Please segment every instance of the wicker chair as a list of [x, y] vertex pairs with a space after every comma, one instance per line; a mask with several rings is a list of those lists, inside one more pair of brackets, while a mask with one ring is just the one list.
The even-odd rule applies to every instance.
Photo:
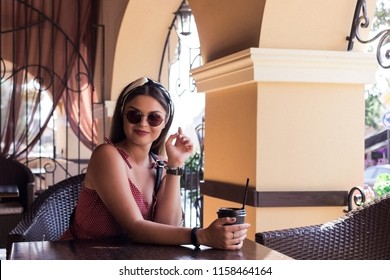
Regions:
[[58, 240], [60, 237], [68, 227], [71, 214], [78, 201], [78, 197], [85, 174], [80, 174], [64, 180], [50, 187], [39, 195], [35, 200], [21, 222], [7, 235], [7, 259], [8, 259], [11, 247], [13, 242], [49, 240]]
[[0, 156], [0, 188], [1, 192], [0, 199], [0, 248], [5, 248], [6, 246], [7, 235], [23, 217], [23, 213], [27, 211], [34, 199], [34, 175], [28, 167], [16, 160]]
[[282, 253], [295, 259], [304, 260], [360, 260], [364, 259], [371, 260], [390, 259], [390, 195], [387, 195], [357, 208], [346, 214], [338, 219], [325, 224], [308, 226], [256, 233], [255, 238], [257, 242]]

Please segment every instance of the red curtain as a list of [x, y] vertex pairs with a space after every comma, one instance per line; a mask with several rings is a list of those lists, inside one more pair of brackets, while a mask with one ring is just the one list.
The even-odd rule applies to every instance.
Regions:
[[[72, 129], [79, 138], [88, 148], [93, 149], [97, 141], [97, 121], [93, 119], [92, 113], [93, 103], [97, 101], [93, 85], [93, 63], [95, 55], [94, 39], [96, 31], [93, 25], [95, 15], [93, 6], [99, 1], [87, 0], [29, 0], [25, 1], [5, 0], [0, 0], [1, 15], [0, 26], [0, 33], [1, 83], [10, 87], [2, 87], [1, 97], [2, 111], [0, 122], [1, 155], [6, 156], [20, 157], [28, 153], [38, 141], [49, 122], [51, 115], [61, 100], [65, 106], [67, 119]], [[38, 113], [43, 91], [51, 92], [53, 105], [45, 117]], [[34, 81], [33, 88], [27, 89], [26, 84], [30, 81]], [[10, 102], [5, 105], [6, 99]]]

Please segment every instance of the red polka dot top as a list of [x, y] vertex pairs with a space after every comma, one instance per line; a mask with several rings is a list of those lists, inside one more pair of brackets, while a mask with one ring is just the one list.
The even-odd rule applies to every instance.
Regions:
[[[79, 195], [78, 203], [72, 215], [69, 228], [64, 233], [60, 239], [62, 240], [77, 239], [99, 239], [115, 237], [122, 237], [126, 236], [126, 232], [117, 223], [112, 215], [111, 215], [96, 191], [88, 188], [83, 185]], [[147, 202], [142, 194], [129, 178], [128, 180], [129, 186], [142, 215], [145, 220], [153, 220], [155, 207], [157, 201], [154, 195], [152, 206]], [[118, 151], [129, 168], [132, 168], [128, 159], [129, 155], [121, 149], [117, 148]]]

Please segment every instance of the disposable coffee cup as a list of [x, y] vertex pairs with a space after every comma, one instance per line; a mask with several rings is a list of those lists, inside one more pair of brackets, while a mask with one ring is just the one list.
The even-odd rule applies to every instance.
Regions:
[[245, 222], [246, 210], [242, 208], [238, 208], [222, 207], [223, 208], [219, 208], [217, 212], [218, 218], [228, 217], [232, 217], [236, 218], [236, 220], [234, 224], [241, 224]]

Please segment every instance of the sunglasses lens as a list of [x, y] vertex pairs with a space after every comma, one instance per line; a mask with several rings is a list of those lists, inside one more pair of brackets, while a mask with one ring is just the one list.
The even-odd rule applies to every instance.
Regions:
[[132, 111], [128, 111], [126, 115], [127, 119], [129, 122], [130, 123], [135, 124], [139, 123], [142, 119], [142, 113], [139, 112], [134, 110], [130, 110]]
[[[143, 115], [141, 112], [135, 110], [131, 110], [126, 113], [126, 116], [129, 123], [136, 124], [140, 123], [142, 119]], [[150, 126], [159, 126], [163, 121], [163, 117], [160, 115], [156, 113], [152, 113], [152, 114], [147, 115], [147, 122], [148, 122]]]
[[162, 123], [163, 119], [160, 115], [156, 113], [151, 113], [153, 114], [148, 115], [147, 120], [149, 124], [149, 125], [154, 126], [158, 126]]

